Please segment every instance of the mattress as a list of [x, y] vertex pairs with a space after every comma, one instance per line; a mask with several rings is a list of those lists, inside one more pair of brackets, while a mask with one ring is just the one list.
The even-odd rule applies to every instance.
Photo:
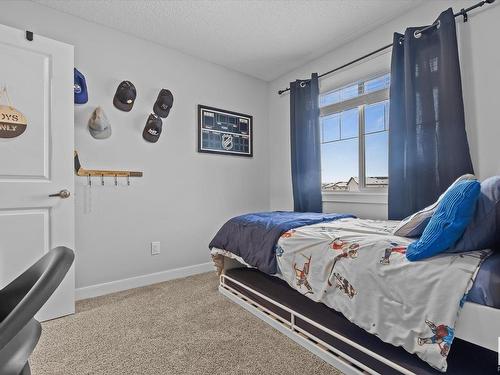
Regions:
[[[402, 348], [385, 343], [378, 338], [359, 327], [351, 323], [341, 314], [321, 303], [314, 302], [288, 286], [284, 281], [251, 268], [239, 268], [226, 271], [226, 275], [248, 286], [252, 289], [291, 309], [326, 328], [357, 343], [370, 350], [417, 374], [441, 374], [414, 355], [407, 352]], [[497, 374], [497, 353], [462, 340], [455, 338], [452, 349], [448, 357], [448, 374]], [[296, 319], [295, 324], [325, 342], [382, 374], [393, 374], [397, 373], [394, 369], [362, 352], [333, 336], [301, 319]], [[267, 308], [271, 311], [285, 319], [289, 319], [286, 311], [241, 287], [226, 279], [226, 283], [234, 289]]]
[[[472, 287], [467, 296], [467, 301], [470, 302], [495, 308], [500, 309], [500, 250], [498, 250], [483, 261], [481, 265]], [[213, 250], [213, 254], [218, 254], [235, 259], [241, 264], [250, 267], [242, 258], [235, 255], [228, 251], [215, 248]], [[278, 274], [273, 275], [279, 278], [281, 278], [278, 272]]]
[[[472, 287], [467, 296], [467, 301], [470, 302], [495, 308], [500, 309], [500, 251], [496, 251], [482, 263]], [[223, 255], [223, 256], [235, 259], [241, 264], [250, 268], [251, 268], [243, 259], [231, 253], [231, 252], [219, 249], [214, 249], [213, 253]], [[279, 273], [272, 276], [274, 276], [281, 279]]]

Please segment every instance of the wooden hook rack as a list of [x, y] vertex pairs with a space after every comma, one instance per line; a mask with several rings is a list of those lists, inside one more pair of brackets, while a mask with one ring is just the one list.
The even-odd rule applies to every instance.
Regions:
[[75, 149], [74, 154], [74, 163], [75, 171], [76, 175], [86, 177], [143, 177], [143, 172], [132, 171], [122, 170], [102, 170], [86, 169], [82, 168], [77, 151]]

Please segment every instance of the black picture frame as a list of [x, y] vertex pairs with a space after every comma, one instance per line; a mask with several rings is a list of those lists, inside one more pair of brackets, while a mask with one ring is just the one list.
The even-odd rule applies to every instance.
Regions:
[[204, 105], [198, 105], [198, 152], [203, 153], [207, 153], [238, 156], [249, 157], [253, 157], [253, 116]]

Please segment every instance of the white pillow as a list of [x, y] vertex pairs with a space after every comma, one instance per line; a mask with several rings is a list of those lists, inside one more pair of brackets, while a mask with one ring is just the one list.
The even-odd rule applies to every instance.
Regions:
[[448, 191], [452, 187], [459, 182], [465, 180], [474, 180], [477, 178], [471, 174], [466, 174], [461, 176], [451, 184], [445, 192], [441, 194], [437, 201], [431, 205], [421, 210], [402, 220], [396, 228], [394, 229], [393, 234], [394, 235], [405, 237], [419, 237], [423, 232], [434, 212], [438, 204]]

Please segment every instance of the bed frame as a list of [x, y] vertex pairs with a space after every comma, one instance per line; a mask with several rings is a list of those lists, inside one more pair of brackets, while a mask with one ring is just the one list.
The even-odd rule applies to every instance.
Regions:
[[[252, 286], [231, 276], [229, 270], [244, 267], [234, 259], [224, 258], [224, 269], [220, 277], [219, 292], [290, 338], [334, 367], [346, 374], [408, 374], [439, 373], [419, 360], [427, 368], [423, 371], [410, 366], [405, 367], [389, 359], [391, 356], [384, 356], [354, 340], [331, 329], [304, 315], [295, 309], [285, 305], [263, 293]], [[500, 331], [500, 309], [493, 308], [473, 303], [466, 302], [457, 323], [455, 337], [459, 338], [472, 348], [480, 348], [483, 353], [477, 357], [480, 362], [488, 361], [488, 372], [497, 373], [497, 362], [491, 365], [494, 352], [498, 352], [498, 346]], [[355, 351], [370, 360], [361, 361], [348, 354], [347, 350], [338, 350], [346, 344]], [[321, 339], [323, 334], [344, 345], [332, 345], [330, 340]], [[295, 323], [299, 320], [312, 329], [305, 330]], [[467, 348], [463, 356], [469, 358], [471, 349]], [[379, 364], [378, 368], [370, 364], [371, 360]], [[381, 365], [386, 367], [380, 371]], [[485, 359], [481, 359], [483, 354]]]

